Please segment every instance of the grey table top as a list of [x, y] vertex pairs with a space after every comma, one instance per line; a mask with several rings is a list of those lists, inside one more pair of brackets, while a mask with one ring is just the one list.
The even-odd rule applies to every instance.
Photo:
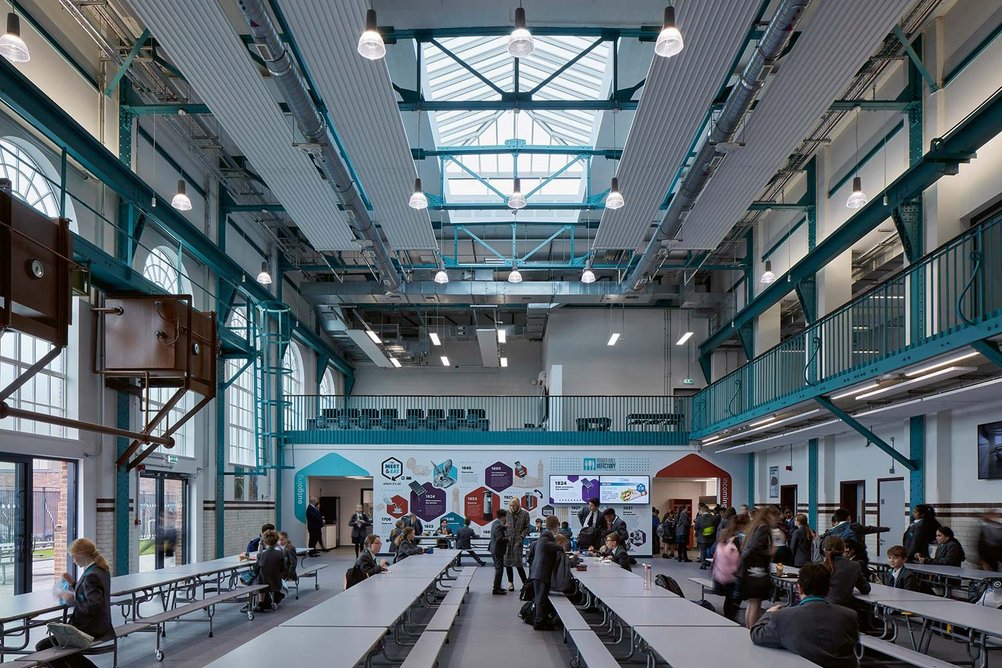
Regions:
[[14, 596], [0, 598], [0, 624], [61, 610], [64, 606], [50, 591], [38, 591]]
[[626, 625], [632, 627], [698, 627], [702, 626], [725, 627], [737, 627], [735, 623], [690, 601], [681, 598], [625, 597], [608, 596], [600, 599]]
[[935, 601], [903, 601], [885, 604], [899, 611], [909, 612], [925, 618], [973, 629], [994, 637], [1002, 638], [1002, 613], [997, 609], [941, 598]]
[[583, 582], [587, 580], [601, 578], [617, 578], [624, 579], [635, 578], [639, 579], [638, 575], [622, 568], [618, 564], [612, 563], [594, 563], [586, 557], [585, 562], [588, 568], [586, 571], [572, 571], [572, 574]]
[[421, 577], [407, 576], [400, 576], [391, 572], [370, 577], [360, 583], [336, 596], [336, 598], [347, 597], [357, 598], [362, 597], [371, 598], [379, 596], [388, 596], [400, 598], [409, 596], [409, 603], [421, 595], [431, 584], [433, 580], [430, 576]]
[[350, 595], [350, 591], [331, 598], [284, 622], [281, 627], [380, 627], [383, 631], [394, 624], [401, 615], [412, 605], [414, 597], [403, 595], [399, 592], [394, 596], [375, 596], [369, 597]]
[[751, 642], [749, 632], [745, 629], [736, 625], [730, 628], [696, 627], [686, 628], [683, 636], [679, 634], [665, 633], [665, 629], [660, 627], [638, 627], [636, 631], [657, 655], [674, 668], [687, 668], [691, 666], [716, 666], [735, 665], [735, 658], [742, 668], [809, 668], [816, 665], [799, 656], [784, 650], [756, 646]]
[[904, 601], [925, 602], [940, 602], [944, 600], [942, 597], [932, 595], [903, 589], [893, 588], [889, 586], [873, 583], [869, 594], [860, 594], [858, 591], [854, 593], [854, 597], [858, 600], [872, 604], [885, 605]]
[[666, 598], [678, 598], [678, 596], [663, 588], [654, 585], [649, 589], [644, 590], [642, 578], [596, 578], [589, 580], [581, 580], [582, 585], [598, 598], [603, 599], [608, 596], [623, 597]]
[[926, 564], [908, 563], [906, 568], [914, 572], [918, 573], [951, 577], [961, 579], [980, 581], [988, 578], [999, 577], [999, 573], [973, 568]]
[[238, 666], [285, 665], [291, 663], [322, 666], [329, 668], [351, 668], [361, 661], [377, 644], [386, 632], [385, 627], [320, 628], [310, 627], [291, 627], [281, 626], [272, 629], [242, 645], [208, 665], [217, 668], [232, 668]]

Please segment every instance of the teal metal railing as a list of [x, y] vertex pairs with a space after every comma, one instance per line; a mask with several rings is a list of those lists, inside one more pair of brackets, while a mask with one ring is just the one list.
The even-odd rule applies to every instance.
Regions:
[[693, 399], [691, 431], [697, 439], [758, 416], [898, 368], [989, 335], [993, 329], [985, 326], [1002, 317], [1002, 216], [981, 223], [806, 328], [698, 393]]
[[298, 440], [311, 440], [301, 433], [378, 431], [387, 432], [603, 432], [656, 432], [682, 434], [688, 431], [689, 398], [668, 396], [409, 396], [334, 396], [300, 395], [289, 397], [291, 421], [286, 425], [286, 434]]

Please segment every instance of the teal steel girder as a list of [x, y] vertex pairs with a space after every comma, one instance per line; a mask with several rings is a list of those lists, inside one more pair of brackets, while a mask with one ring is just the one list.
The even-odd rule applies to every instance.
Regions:
[[149, 28], [145, 28], [118, 69], [109, 82], [104, 94], [110, 97], [138, 55], [150, 36]]
[[522, 154], [531, 155], [581, 155], [616, 160], [620, 159], [622, 155], [622, 149], [600, 149], [587, 146], [535, 145], [528, 145], [519, 139], [517, 144], [512, 144], [484, 146], [443, 146], [433, 150], [429, 149], [415, 148], [411, 149], [413, 159], [420, 160], [436, 157], [449, 157], [469, 155], [494, 155], [505, 154], [518, 155]]
[[819, 396], [814, 399], [821, 406], [852, 429], [882, 450], [911, 471], [915, 471], [919, 468], [917, 464], [897, 451], [892, 445], [886, 442], [846, 412], [839, 408], [826, 397]]
[[891, 216], [901, 242], [906, 259], [911, 263], [918, 261], [924, 254], [923, 235], [922, 207], [920, 199], [916, 199], [901, 203], [891, 211]]
[[817, 308], [817, 281], [816, 275], [805, 278], [795, 286], [795, 291], [805, 316], [805, 320], [809, 324], [815, 321], [818, 317]]
[[516, 109], [523, 111], [565, 111], [569, 110], [590, 111], [602, 111], [635, 110], [640, 102], [629, 100], [621, 100], [614, 96], [608, 99], [565, 99], [535, 99], [527, 93], [513, 93], [505, 92], [499, 100], [426, 100], [415, 102], [398, 102], [399, 111], [431, 111], [438, 112], [461, 111], [506, 111]]
[[535, 247], [519, 259], [518, 263], [520, 267], [535, 254], [544, 248], [553, 241], [568, 231], [573, 237], [574, 225], [565, 225], [553, 233], [546, 239], [542, 241]]
[[[457, 27], [435, 28], [397, 29], [391, 26], [379, 27], [384, 43], [394, 44], [399, 40], [414, 40], [421, 43], [444, 38], [506, 36], [510, 35], [512, 29], [511, 25], [501, 26]], [[614, 41], [624, 38], [632, 38], [647, 42], [654, 42], [663, 28], [659, 25], [633, 28], [552, 26], [531, 26], [533, 36], [601, 37], [605, 41]]]
[[916, 468], [910, 470], [909, 479], [909, 490], [910, 506], [913, 510], [918, 504], [925, 503], [925, 473], [926, 467], [925, 444], [926, 423], [924, 415], [912, 416], [909, 420], [909, 458], [916, 464]]
[[126, 106], [127, 110], [137, 116], [150, 115], [164, 116], [181, 114], [196, 115], [207, 115], [212, 113], [207, 105], [198, 103], [152, 104], [135, 103]]
[[[467, 235], [475, 242], [498, 258], [504, 261], [510, 265], [512, 260], [512, 259], [501, 253], [490, 244], [482, 239], [464, 225], [454, 225], [454, 236], [461, 232]], [[458, 254], [458, 242], [455, 247]]]
[[813, 438], [808, 440], [808, 513], [809, 525], [813, 527], [818, 527], [818, 504], [819, 469], [818, 448], [819, 442], [817, 438]]
[[835, 111], [870, 110], [871, 111], [899, 111], [903, 112], [916, 103], [913, 101], [907, 101], [898, 99], [886, 100], [845, 99], [843, 100], [836, 100], [831, 103], [828, 110]]
[[[597, 211], [606, 209], [604, 203], [596, 200], [597, 196], [586, 202], [530, 202], [520, 211], [541, 210], [560, 210], [573, 211], [582, 210]], [[428, 210], [453, 211], [484, 210], [496, 210], [501, 211], [510, 210], [506, 202], [480, 202], [432, 203], [430, 196]], [[600, 198], [604, 199], [606, 192]]]
[[[816, 249], [764, 290], [738, 314], [700, 345], [701, 353], [710, 353], [733, 336], [735, 327], [752, 321], [782, 299], [789, 292], [788, 283], [798, 283], [805, 277], [814, 274], [885, 220], [893, 207], [919, 196], [929, 187], [944, 176], [958, 173], [958, 165], [975, 157], [978, 149], [1002, 131], [1002, 90], [998, 90], [943, 138], [933, 140], [930, 150], [919, 160], [854, 215], [834, 233], [819, 243]], [[886, 194], [888, 205], [883, 204]]]
[[895, 25], [892, 32], [904, 48], [909, 58], [911, 66], [915, 68], [928, 85], [931, 93], [938, 91], [939, 87], [933, 77], [926, 68], [918, 51], [912, 46], [907, 37], [899, 26]]
[[971, 342], [971, 347], [973, 348], [997, 367], [1002, 368], [1002, 352], [997, 344], [991, 341], [985, 340]]
[[568, 431], [496, 431], [381, 429], [356, 429], [348, 430], [329, 429], [325, 430], [291, 430], [285, 433], [286, 444], [321, 445], [393, 445], [408, 446], [423, 445], [548, 446], [607, 446], [611, 448], [637, 446], [677, 446], [688, 450], [690, 441], [688, 432], [590, 431], [586, 432]]
[[754, 358], [755, 354], [754, 345], [754, 331], [752, 323], [748, 323], [739, 328], [737, 332], [738, 338], [745, 352], [747, 358], [750, 359]]
[[[974, 325], [961, 326], [942, 336], [902, 350], [881, 360], [860, 365], [842, 373], [820, 379], [812, 385], [806, 384], [797, 391], [702, 428], [693, 430], [692, 437], [696, 439], [706, 438], [721, 430], [737, 426], [764, 416], [785, 410], [802, 402], [814, 400], [818, 396], [830, 395], [883, 374], [893, 372], [972, 344], [976, 341], [999, 335], [1002, 331], [1002, 315]], [[693, 411], [702, 400], [701, 392], [693, 398]]]

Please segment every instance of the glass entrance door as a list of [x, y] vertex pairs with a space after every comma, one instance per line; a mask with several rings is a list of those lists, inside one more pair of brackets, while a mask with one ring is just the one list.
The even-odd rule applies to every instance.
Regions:
[[140, 513], [139, 562], [141, 572], [184, 564], [188, 562], [187, 537], [188, 530], [187, 507], [188, 482], [186, 477], [168, 473], [152, 472], [141, 474], [139, 487]]
[[27, 592], [31, 590], [27, 556], [29, 535], [27, 523], [28, 515], [28, 460], [12, 459], [0, 459], [0, 596], [10, 596]]

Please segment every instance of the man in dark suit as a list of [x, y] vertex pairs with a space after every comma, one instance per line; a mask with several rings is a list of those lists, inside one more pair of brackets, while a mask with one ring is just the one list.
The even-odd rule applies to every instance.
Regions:
[[419, 542], [418, 539], [423, 532], [423, 524], [413, 511], [412, 511], [403, 518], [404, 527], [413, 527], [415, 534], [415, 542]]
[[905, 564], [908, 555], [906, 549], [900, 545], [895, 545], [888, 549], [887, 553], [888, 563], [890, 570], [883, 574], [883, 584], [890, 587], [904, 589], [910, 591], [920, 591], [920, 583], [915, 573], [906, 568]]
[[318, 507], [318, 499], [315, 497], [311, 497], [306, 511], [306, 515], [308, 534], [308, 546], [310, 550], [315, 550], [318, 543], [321, 550], [326, 550], [322, 538], [322, 529], [325, 523], [325, 519], [321, 514]]
[[[629, 531], [624, 520], [618, 517], [613, 508], [608, 508], [604, 511], [604, 515], [606, 530], [606, 534], [611, 532], [619, 534], [619, 545], [626, 547], [629, 536]], [[604, 543], [605, 536], [602, 537]]]
[[825, 598], [828, 594], [830, 583], [830, 573], [823, 564], [809, 563], [800, 569], [797, 586], [801, 597], [799, 605], [786, 607], [774, 606], [761, 616], [751, 629], [751, 641], [757, 645], [784, 649], [826, 668], [854, 668], [859, 665], [853, 651], [859, 639], [857, 616], [855, 612], [845, 607], [828, 603]]
[[599, 498], [593, 498], [588, 501], [587, 506], [581, 509], [577, 515], [581, 525], [581, 529], [578, 539], [578, 546], [580, 550], [587, 550], [593, 547], [597, 548], [601, 546], [604, 534], [603, 517], [599, 509]]
[[550, 605], [548, 599], [551, 581], [556, 564], [558, 556], [563, 550], [554, 540], [554, 535], [551, 530], [544, 530], [537, 541], [533, 544], [530, 564], [529, 579], [533, 581], [534, 603], [534, 630], [552, 630], [553, 627], [549, 621]]
[[496, 511], [496, 519], [493, 523], [491, 529], [488, 550], [492, 558], [495, 571], [494, 575], [492, 595], [505, 595], [506, 591], [501, 586], [504, 563], [503, 565], [504, 556], [507, 550], [507, 543], [506, 522], [507, 510], [500, 509]]
[[354, 566], [358, 571], [362, 573], [367, 577], [381, 573], [386, 571], [389, 563], [384, 559], [377, 563], [376, 556], [379, 552], [382, 544], [381, 538], [377, 535], [369, 535], [364, 539], [363, 548], [356, 560]]

